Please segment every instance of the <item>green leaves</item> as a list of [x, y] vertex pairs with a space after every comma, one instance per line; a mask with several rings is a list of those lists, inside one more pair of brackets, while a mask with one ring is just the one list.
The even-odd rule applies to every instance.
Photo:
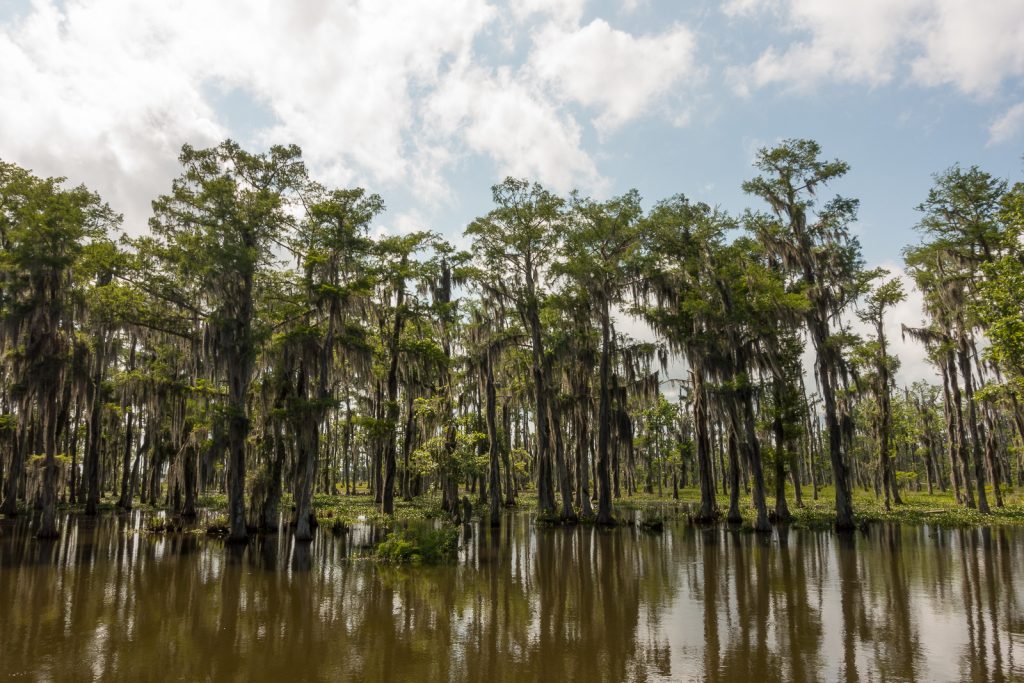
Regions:
[[504, 293], [514, 298], [535, 295], [534, 288], [541, 273], [555, 256], [559, 237], [565, 220], [564, 210], [565, 201], [535, 183], [509, 177], [499, 184], [492, 187], [492, 195], [496, 208], [467, 226], [465, 234], [473, 239], [473, 251], [482, 267], [478, 272], [487, 273], [486, 282], [490, 289]]

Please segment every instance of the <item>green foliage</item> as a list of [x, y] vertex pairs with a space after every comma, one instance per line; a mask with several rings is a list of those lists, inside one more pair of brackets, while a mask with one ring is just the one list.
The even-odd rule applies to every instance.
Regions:
[[211, 518], [206, 527], [206, 534], [210, 536], [226, 536], [230, 531], [229, 518], [225, 515], [218, 515]]
[[645, 515], [640, 522], [639, 528], [644, 531], [654, 533], [661, 533], [664, 529], [666, 519], [662, 516], [654, 515]]
[[144, 526], [147, 533], [153, 534], [180, 533], [192, 531], [192, 526], [186, 523], [182, 518], [163, 514], [148, 514], [145, 520]]
[[348, 524], [340, 517], [334, 517], [321, 523], [321, 526], [329, 530], [335, 535], [341, 535], [348, 532], [350, 528]]
[[[528, 493], [539, 482], [581, 482], [577, 434], [597, 438], [600, 482], [614, 447], [626, 487], [653, 488], [712, 469], [702, 458], [729, 440], [713, 426], [710, 441], [694, 421], [697, 413], [730, 424], [729, 409], [744, 408], [743, 467], [756, 473], [755, 438], [771, 485], [805, 449], [821, 410], [803, 386], [804, 338], [816, 346], [819, 392], [829, 383], [837, 401], [824, 401], [844, 431], [840, 455], [860, 473], [892, 461], [902, 488], [918, 488], [928, 458], [945, 454], [948, 437], [939, 387], [915, 386], [902, 397], [892, 381], [900, 362], [882, 331], [906, 293], [899, 277], [869, 288], [883, 272], [865, 268], [853, 230], [858, 202], [844, 197], [822, 198], [823, 189], [849, 171], [845, 162], [823, 159], [815, 141], [787, 140], [756, 155], [759, 176], [742, 185], [767, 208], [734, 216], [679, 194], [645, 209], [636, 190], [600, 202], [575, 193], [563, 198], [530, 181], [509, 178], [492, 188], [494, 208], [465, 229], [473, 252], [460, 252], [431, 231], [373, 237], [370, 227], [385, 209], [382, 198], [362, 189], [328, 189], [309, 179], [297, 146], [277, 146], [252, 154], [230, 140], [209, 149], [181, 148], [181, 173], [153, 206], [150, 235], [116, 242], [120, 219], [92, 192], [0, 162], [0, 369], [6, 401], [0, 431], [11, 445], [27, 438], [38, 451], [46, 425], [62, 424], [54, 451], [71, 435], [78, 454], [102, 452], [101, 469], [138, 450], [146, 479], [155, 463], [167, 472], [162, 485], [176, 487], [192, 472], [231, 484], [232, 510], [247, 487], [252, 500], [308, 509], [313, 489], [338, 481], [343, 455], [353, 456], [359, 496], [316, 496], [312, 501], [327, 529], [340, 533], [354, 524], [440, 517], [441, 489], [449, 502], [469, 481], [488, 475], [491, 452], [499, 457], [502, 487]], [[1015, 403], [1024, 400], [1024, 184], [1011, 187], [978, 168], [941, 172], [920, 208], [923, 243], [907, 251], [908, 272], [924, 295], [928, 327], [910, 332], [949, 370], [985, 381], [961, 407], [981, 410], [1002, 452], [1017, 453], [1011, 437]], [[397, 480], [426, 495], [383, 514], [363, 486], [399, 454]], [[619, 309], [644, 317], [661, 338], [641, 343], [616, 329]], [[685, 357], [678, 404], [663, 397], [670, 351]], [[11, 449], [2, 456], [41, 483], [45, 457]], [[854, 309], [877, 333], [862, 341], [849, 326]], [[819, 443], [809, 449], [820, 480], [829, 478]], [[408, 557], [413, 539], [397, 534], [390, 555]], [[557, 471], [554, 436], [561, 436], [568, 472]], [[228, 497], [208, 494], [198, 504], [225, 510]], [[949, 364], [949, 350], [967, 354], [967, 371]], [[865, 519], [878, 516], [874, 501], [856, 499]], [[50, 452], [67, 487], [67, 456]], [[1000, 376], [977, 362], [977, 350], [998, 367]], [[563, 432], [543, 434], [537, 419]], [[777, 429], [785, 452], [774, 452]], [[129, 417], [135, 443], [125, 441]], [[262, 470], [244, 473], [246, 460]]]
[[458, 530], [450, 527], [426, 528], [418, 525], [391, 532], [375, 549], [375, 557], [383, 563], [397, 565], [437, 564], [451, 561], [457, 558], [458, 548]]

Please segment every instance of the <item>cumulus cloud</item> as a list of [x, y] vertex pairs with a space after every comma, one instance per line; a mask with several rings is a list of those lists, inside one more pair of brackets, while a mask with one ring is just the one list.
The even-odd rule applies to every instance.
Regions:
[[536, 178], [562, 192], [578, 187], [590, 191], [600, 191], [605, 183], [590, 156], [581, 149], [581, 128], [572, 117], [562, 114], [510, 69], [501, 69], [495, 74], [466, 64], [463, 69], [453, 72], [429, 99], [432, 129], [448, 135], [461, 131], [461, 138], [470, 150], [491, 156], [501, 174]]
[[426, 231], [430, 229], [427, 219], [422, 212], [416, 209], [411, 209], [391, 215], [385, 215], [383, 220], [374, 227], [373, 235], [378, 238], [397, 235], [407, 235], [415, 232]]
[[[423, 0], [384, 3], [368, 0], [277, 2], [270, 0], [180, 0], [174, 3], [139, 3], [132, 0], [36, 0], [0, 26], [0, 156], [47, 174], [65, 174], [91, 185], [127, 217], [130, 231], [142, 230], [152, 197], [168, 189], [181, 143], [208, 145], [239, 133], [221, 102], [225, 93], [241, 93], [240, 102], [258, 105], [262, 120], [248, 133], [253, 144], [298, 143], [315, 174], [326, 182], [342, 185], [362, 184], [378, 192], [401, 187], [425, 207], [449, 199], [447, 169], [464, 154], [485, 155], [496, 167], [495, 174], [528, 175], [556, 188], [596, 190], [606, 183], [583, 142], [584, 122], [572, 103], [594, 106], [601, 125], [620, 125], [653, 109], [669, 83], [693, 66], [692, 36], [681, 26], [654, 37], [635, 37], [598, 20], [580, 28], [585, 0], [512, 2], [507, 11], [485, 0]], [[560, 59], [567, 76], [538, 70], [529, 55], [494, 55], [488, 46], [510, 17], [525, 24], [512, 26], [524, 36], [545, 35], [607, 57], [591, 66], [611, 73], [618, 100], [596, 93], [584, 66], [548, 42], [526, 45]], [[642, 60], [656, 60], [655, 52], [682, 65], [658, 65], [649, 81], [638, 77]]]
[[[759, 87], [772, 84], [781, 84], [798, 87], [810, 87], [824, 80], [844, 80], [878, 86], [892, 79], [896, 60], [906, 40], [912, 39], [913, 27], [926, 0], [867, 0], [855, 3], [825, 2], [818, 0], [790, 0], [780, 9], [783, 21], [791, 30], [808, 37], [795, 40], [782, 48], [769, 46], [753, 64], [734, 73], [745, 86]], [[749, 16], [768, 7], [767, 3], [738, 0], [726, 8], [733, 13]]]
[[926, 86], [950, 85], [967, 94], [989, 96], [1008, 80], [1024, 74], [1024, 2], [971, 2], [967, 0], [863, 0], [859, 2], [833, 2], [829, 0], [732, 0], [723, 7], [726, 15], [762, 19], [770, 9], [793, 40], [782, 46], [769, 45], [752, 64], [732, 70], [732, 76], [740, 92], [770, 85], [781, 85], [792, 88], [810, 88], [828, 80], [878, 86], [902, 77]]
[[979, 95], [991, 95], [1008, 79], [1024, 75], [1024, 3], [1014, 1], [1004, 2], [979, 2], [967, 0], [940, 0], [932, 4], [921, 33], [920, 44], [921, 53], [914, 57], [912, 64], [913, 76], [928, 85], [949, 84], [964, 92]]
[[231, 134], [211, 102], [210, 91], [238, 89], [269, 108], [275, 123], [258, 132], [259, 142], [294, 142], [302, 146], [311, 164], [327, 181], [429, 184], [436, 153], [408, 141], [417, 124], [413, 91], [439, 80], [444, 60], [469, 50], [479, 30], [493, 17], [493, 8], [479, 0], [411, 3], [400, 11], [396, 5], [357, 1], [348, 3], [204, 2], [185, 0], [175, 6], [159, 3], [140, 5], [129, 0], [71, 0], [61, 8], [44, 0], [37, 0], [22, 21], [0, 29], [0, 93], [9, 105], [0, 109], [1, 152], [42, 172], [65, 172], [96, 185], [113, 204], [125, 207], [136, 222], [146, 213], [146, 200], [168, 184], [180, 143], [209, 144]]
[[564, 97], [599, 111], [595, 124], [601, 130], [613, 129], [648, 111], [653, 102], [685, 81], [700, 76], [696, 60], [696, 40], [691, 31], [682, 25], [675, 25], [659, 35], [637, 36], [615, 29], [602, 19], [596, 19], [585, 26], [568, 29], [558, 25], [551, 25], [537, 35], [530, 63], [540, 78], [555, 88]]

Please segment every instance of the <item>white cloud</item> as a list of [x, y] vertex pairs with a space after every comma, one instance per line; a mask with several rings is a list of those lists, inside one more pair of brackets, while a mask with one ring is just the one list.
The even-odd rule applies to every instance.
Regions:
[[410, 209], [393, 215], [385, 216], [383, 221], [375, 226], [374, 236], [378, 238], [391, 235], [406, 235], [420, 231], [425, 231], [430, 229], [428, 222], [422, 212], [416, 209]]
[[[791, 29], [809, 35], [808, 39], [795, 41], [781, 50], [769, 46], [753, 64], [737, 73], [744, 85], [759, 87], [772, 84], [782, 84], [794, 87], [810, 87], [824, 80], [839, 80], [878, 85], [888, 82], [893, 76], [896, 59], [906, 40], [912, 39], [915, 22], [926, 0], [864, 0], [860, 2], [835, 2], [819, 0], [788, 0], [782, 13], [782, 22]], [[749, 15], [765, 7], [767, 3], [742, 1], [733, 3], [732, 13]]]
[[1009, 142], [1013, 140], [1024, 131], [1024, 101], [1011, 107], [992, 123], [989, 127], [989, 139], [988, 143], [990, 146]]
[[802, 36], [782, 47], [768, 46], [754, 63], [731, 71], [738, 91], [745, 93], [753, 88], [776, 84], [792, 88], [811, 88], [823, 82], [847, 82], [877, 86], [904, 77], [926, 86], [951, 85], [965, 93], [991, 96], [1005, 81], [1024, 75], [1024, 2], [973, 2], [969, 0], [861, 0], [857, 2], [835, 2], [831, 0], [731, 0], [722, 10], [730, 16], [764, 19], [765, 10], [772, 9], [786, 32]]
[[912, 63], [913, 75], [927, 85], [950, 84], [967, 93], [991, 96], [1006, 79], [1024, 75], [1024, 3], [1017, 0], [1000, 1], [940, 0], [933, 3], [927, 23], [922, 32], [922, 54], [916, 57]]
[[[681, 26], [657, 36], [635, 37], [596, 21], [580, 29], [585, 0], [511, 3], [512, 18], [529, 23], [512, 27], [527, 37], [535, 32], [566, 37], [599, 59], [590, 68], [602, 72], [620, 98], [597, 93], [586, 67], [550, 45], [521, 41], [531, 49], [545, 49], [567, 69], [566, 98], [555, 92], [553, 71], [541, 76], [529, 55], [492, 54], [508, 13], [485, 0], [430, 0], [380, 3], [373, 0], [312, 0], [303, 3], [233, 0], [141, 4], [132, 0], [34, 0], [29, 8], [0, 28], [0, 156], [47, 174], [66, 174], [97, 189], [117, 209], [126, 212], [130, 232], [142, 230], [153, 197], [169, 188], [180, 144], [209, 145], [238, 132], [230, 124], [217, 93], [240, 93], [240, 102], [256, 102], [265, 113], [250, 135], [257, 144], [297, 142], [317, 177], [341, 185], [362, 184], [377, 192], [409, 187], [414, 198], [427, 206], [450, 199], [447, 170], [467, 153], [488, 156], [497, 167], [495, 174], [529, 175], [557, 189], [599, 190], [607, 184], [583, 142], [583, 127], [569, 103], [583, 101], [597, 108], [600, 125], [615, 126], [649, 111], [669, 86], [694, 69], [693, 37]], [[645, 60], [656, 65], [649, 75], [640, 68]]]
[[562, 192], [575, 188], [599, 192], [605, 184], [593, 161], [581, 148], [581, 129], [572, 118], [559, 114], [556, 108], [533, 90], [532, 85], [507, 68], [493, 72], [463, 64], [462, 69], [454, 70], [429, 99], [429, 127], [447, 136], [458, 132], [470, 150], [490, 156], [498, 166], [500, 174], [534, 178]]
[[9, 160], [18, 161], [46, 174], [67, 174], [100, 186], [104, 197], [120, 208], [141, 204], [134, 194], [142, 190], [149, 199], [166, 186], [165, 180], [175, 167], [176, 150], [184, 140], [206, 144], [226, 134], [196, 87], [189, 83], [174, 59], [160, 50], [161, 40], [152, 30], [166, 18], [157, 13], [142, 23], [129, 11], [91, 11], [72, 3], [64, 16], [50, 3], [36, 2], [24, 22], [0, 32], [0, 94], [5, 104], [0, 109], [0, 153]]
[[695, 56], [696, 42], [690, 30], [680, 25], [673, 26], [661, 34], [639, 37], [613, 28], [602, 19], [596, 19], [586, 26], [568, 29], [562, 26], [550, 25], [537, 35], [530, 63], [540, 78], [552, 86], [562, 97], [600, 110], [595, 125], [602, 130], [610, 130], [648, 112], [658, 98], [678, 87], [682, 81], [699, 77]]
[[141, 222], [147, 212], [148, 199], [167, 186], [180, 143], [210, 144], [230, 134], [209, 100], [210, 89], [237, 89], [266, 105], [277, 122], [257, 135], [261, 142], [298, 142], [314, 169], [329, 182], [411, 183], [425, 195], [436, 188], [437, 166], [444, 156], [409, 141], [417, 126], [415, 90], [438, 82], [446, 59], [468, 52], [480, 29], [492, 19], [495, 10], [481, 0], [442, 1], [401, 4], [356, 0], [348, 3], [204, 2], [187, 0], [173, 7], [159, 2], [141, 6], [130, 0], [70, 0], [62, 11], [45, 0], [37, 0], [22, 23], [0, 28], [0, 93], [9, 105], [0, 109], [0, 152], [45, 173], [70, 173], [95, 185], [114, 204], [126, 209], [133, 223]]

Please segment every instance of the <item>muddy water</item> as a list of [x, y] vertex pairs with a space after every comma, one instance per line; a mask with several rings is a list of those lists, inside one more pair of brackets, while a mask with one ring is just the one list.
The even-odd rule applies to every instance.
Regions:
[[546, 681], [695, 680], [759, 682], [777, 680], [998, 680], [1024, 677], [1024, 605], [1017, 591], [1024, 568], [1024, 531], [1014, 529], [940, 530], [923, 527], [878, 527], [852, 536], [794, 530], [762, 535], [671, 524], [659, 535], [632, 528], [538, 529], [526, 515], [508, 515], [498, 533], [480, 526], [465, 527], [458, 565], [397, 570], [362, 559], [378, 531], [362, 527], [340, 537], [321, 531], [311, 545], [294, 545], [287, 535], [259, 539], [242, 549], [196, 534], [156, 536], [142, 532], [140, 516], [110, 515], [94, 520], [68, 515], [59, 541], [35, 541], [25, 521], [0, 520], [0, 680], [253, 680]]

